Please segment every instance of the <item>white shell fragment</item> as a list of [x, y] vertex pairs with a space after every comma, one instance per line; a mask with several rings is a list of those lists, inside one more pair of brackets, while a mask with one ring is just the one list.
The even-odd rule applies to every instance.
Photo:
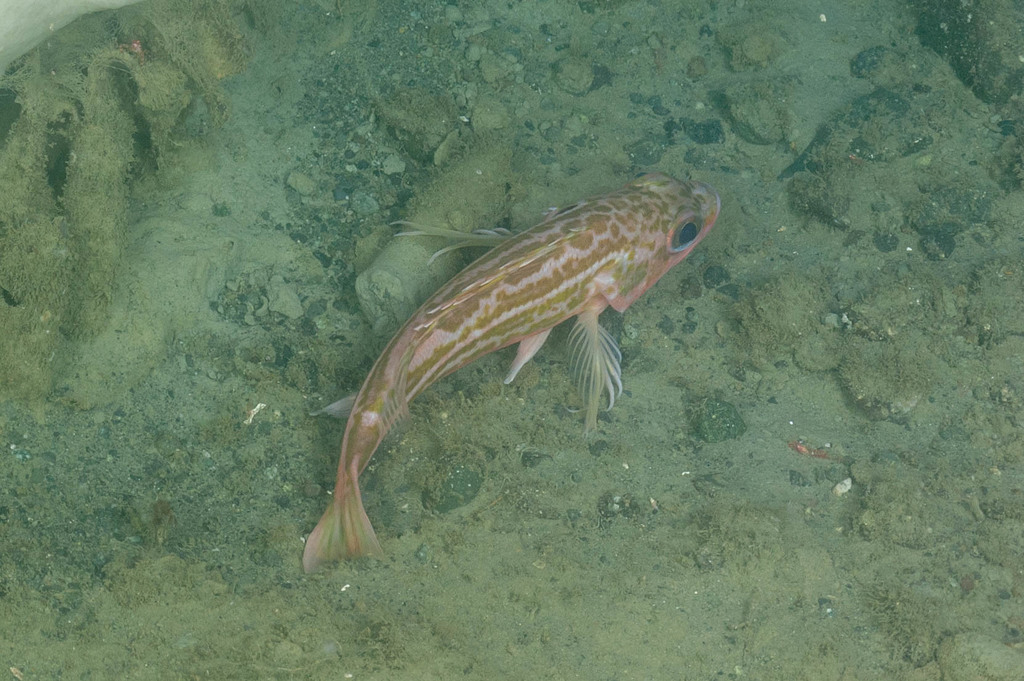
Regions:
[[849, 491], [852, 487], [852, 478], [849, 477], [837, 483], [832, 489], [832, 493], [836, 496], [841, 496]]

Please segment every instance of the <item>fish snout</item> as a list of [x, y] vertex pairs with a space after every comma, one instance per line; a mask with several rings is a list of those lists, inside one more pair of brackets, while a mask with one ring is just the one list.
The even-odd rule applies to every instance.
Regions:
[[714, 223], [717, 218], [720, 211], [721, 204], [720, 197], [716, 190], [708, 184], [697, 181], [692, 181], [690, 189], [691, 193], [697, 200], [697, 206], [703, 218], [704, 226], [709, 227]]

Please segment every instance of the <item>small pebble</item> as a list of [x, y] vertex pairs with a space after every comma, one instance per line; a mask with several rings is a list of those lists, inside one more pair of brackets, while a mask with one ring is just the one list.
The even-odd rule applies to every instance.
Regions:
[[841, 496], [846, 493], [849, 492], [852, 487], [852, 478], [846, 478], [835, 485], [832, 489], [832, 493], [836, 496]]
[[304, 173], [293, 171], [288, 176], [287, 181], [287, 185], [303, 196], [310, 196], [316, 192], [316, 184], [314, 180]]
[[404, 172], [406, 167], [405, 161], [401, 157], [396, 154], [391, 154], [385, 158], [381, 165], [381, 169], [384, 174], [387, 175], [399, 174]]
[[368, 193], [363, 191], [354, 191], [351, 196], [351, 205], [353, 210], [360, 215], [369, 215], [377, 212], [380, 207], [376, 199]]

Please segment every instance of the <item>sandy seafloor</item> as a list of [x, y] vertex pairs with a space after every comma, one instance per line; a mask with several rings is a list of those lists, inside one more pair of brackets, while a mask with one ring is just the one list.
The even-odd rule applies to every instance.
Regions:
[[[89, 357], [41, 404], [0, 403], [0, 662], [31, 679], [709, 679], [796, 680], [1024, 678], [1024, 550], [1024, 288], [1021, 190], [996, 170], [1005, 113], [976, 99], [939, 56], [918, 44], [911, 10], [897, 2], [791, 3], [556, 2], [406, 3], [298, 3], [261, 31], [247, 26], [248, 69], [222, 82], [231, 111], [223, 126], [185, 141], [134, 187], [131, 237], [112, 312], [124, 341], [115, 358]], [[361, 482], [386, 555], [303, 574], [302, 541], [329, 500], [342, 425], [307, 414], [358, 387], [383, 340], [373, 335], [355, 300], [355, 277], [431, 183], [473, 154], [501, 165], [479, 170], [510, 178], [507, 227], [526, 229], [549, 207], [606, 191], [649, 169], [708, 182], [722, 194], [722, 214], [707, 240], [621, 317], [605, 318], [623, 347], [625, 393], [592, 436], [583, 438], [560, 330], [511, 387], [501, 385], [510, 349], [476, 363], [428, 390], [376, 455]], [[821, 187], [841, 208], [820, 207], [779, 177], [826, 123], [881, 86], [907, 103], [858, 128], [870, 157], [844, 138]], [[696, 437], [693, 421], [707, 402], [734, 404], [746, 427], [740, 436], [711, 443]], [[462, 117], [438, 126], [458, 142], [447, 159], [394, 123], [440, 112]], [[476, 498], [451, 510], [438, 500], [470, 471], [480, 477]], [[870, 47], [884, 47], [886, 61], [854, 76], [850, 61]], [[272, 288], [292, 315], [259, 309]], [[754, 144], [743, 122], [762, 126], [777, 138]], [[929, 219], [947, 227], [945, 240], [926, 243]], [[268, 405], [245, 426], [248, 408]]]

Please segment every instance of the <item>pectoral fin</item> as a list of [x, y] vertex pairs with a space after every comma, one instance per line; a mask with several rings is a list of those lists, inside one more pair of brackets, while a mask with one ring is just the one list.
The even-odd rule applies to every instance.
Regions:
[[570, 349], [570, 368], [584, 403], [586, 412], [585, 427], [588, 431], [596, 427], [597, 415], [603, 393], [608, 392], [608, 404], [607, 409], [611, 409], [617, 396], [622, 393], [621, 370], [621, 354], [614, 339], [599, 323], [598, 319], [601, 309], [589, 309], [579, 314], [569, 337]]
[[505, 384], [510, 384], [515, 378], [524, 365], [529, 362], [539, 349], [542, 347], [550, 333], [550, 328], [528, 337], [521, 340], [518, 346], [517, 354], [504, 381]]

